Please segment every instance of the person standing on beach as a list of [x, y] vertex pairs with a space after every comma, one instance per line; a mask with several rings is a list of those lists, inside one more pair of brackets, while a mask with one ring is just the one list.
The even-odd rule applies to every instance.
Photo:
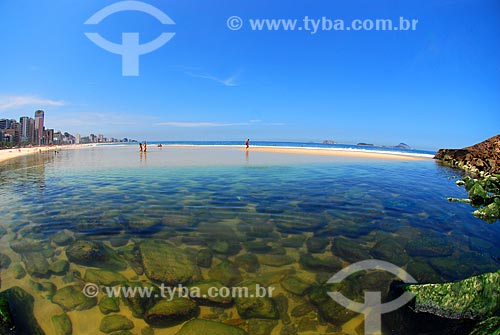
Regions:
[[148, 151], [147, 150], [147, 143], [148, 142], [144, 141], [144, 152]]
[[247, 150], [249, 147], [249, 140], [248, 138], [245, 142], [246, 148]]
[[143, 152], [143, 147], [142, 143], [139, 143], [140, 151], [141, 152]]

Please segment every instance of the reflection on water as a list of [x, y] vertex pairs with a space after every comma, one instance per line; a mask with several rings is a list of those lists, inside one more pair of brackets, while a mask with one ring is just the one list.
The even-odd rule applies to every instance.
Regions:
[[[54, 332], [51, 317], [66, 312], [72, 324], [74, 334], [97, 334], [104, 315], [102, 304], [82, 307], [68, 306], [58, 300], [64, 287], [81, 284], [90, 276], [89, 269], [110, 269], [121, 274], [126, 281], [151, 283], [155, 279], [149, 264], [157, 262], [166, 267], [182, 259], [188, 267], [200, 272], [193, 281], [214, 280], [230, 285], [252, 282], [275, 287], [274, 298], [270, 303], [277, 313], [247, 319], [238, 303], [216, 304], [197, 302], [197, 318], [216, 320], [240, 327], [254, 334], [268, 334], [333, 333], [341, 330], [352, 335], [361, 328], [362, 317], [339, 308], [326, 295], [325, 281], [344, 266], [362, 260], [374, 258], [388, 261], [404, 268], [420, 282], [435, 282], [458, 279], [484, 272], [497, 270], [500, 251], [497, 243], [500, 233], [498, 224], [488, 225], [472, 217], [468, 205], [447, 203], [446, 196], [460, 197], [465, 194], [449, 179], [456, 171], [437, 166], [431, 161], [370, 161], [338, 158], [306, 157], [313, 163], [305, 163], [304, 158], [275, 156], [265, 153], [233, 151], [187, 152], [180, 149], [151, 150], [144, 154], [128, 148], [103, 149], [102, 148], [23, 157], [0, 165], [1, 253], [11, 261], [2, 263], [2, 291], [17, 284], [35, 297], [35, 317], [48, 335]], [[384, 273], [359, 273], [341, 286], [342, 293], [359, 302], [365, 290], [386, 290], [393, 277]], [[142, 329], [151, 326], [144, 320], [146, 311], [122, 300], [115, 311], [133, 322], [132, 334], [140, 334]], [[181, 328], [183, 318], [165, 327], [155, 329], [155, 334], [174, 334]], [[162, 252], [163, 259], [155, 259], [149, 243]], [[76, 251], [86, 248], [97, 251], [83, 256]], [[211, 166], [200, 164], [203, 160], [211, 159]]]

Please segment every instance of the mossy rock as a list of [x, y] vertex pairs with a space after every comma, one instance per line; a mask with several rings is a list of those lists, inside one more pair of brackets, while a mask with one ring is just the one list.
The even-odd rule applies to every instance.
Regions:
[[118, 285], [118, 284], [127, 282], [127, 278], [119, 273], [107, 270], [95, 269], [87, 269], [83, 278], [87, 283], [91, 283], [99, 285], [112, 286]]
[[289, 265], [295, 262], [295, 260], [293, 257], [286, 255], [264, 254], [266, 255], [259, 255], [258, 257], [259, 263], [270, 266], [275, 267], [279, 267], [287, 265]]
[[134, 323], [125, 316], [121, 315], [109, 315], [104, 317], [101, 321], [99, 329], [105, 333], [113, 333], [119, 331], [124, 331], [129, 330], [134, 328]]
[[25, 277], [26, 276], [26, 272], [24, 268], [21, 264], [14, 264], [11, 268], [10, 270], [12, 273], [15, 279], [21, 279]]
[[253, 273], [257, 272], [260, 267], [259, 261], [256, 255], [249, 253], [245, 253], [247, 254], [240, 255], [236, 257], [234, 261], [234, 265], [242, 269], [247, 272]]
[[299, 296], [303, 296], [304, 295], [306, 291], [311, 285], [297, 277], [292, 275], [293, 276], [288, 276], [281, 281], [280, 283], [283, 288], [287, 291], [294, 294]]
[[500, 271], [472, 277], [456, 282], [437, 284], [407, 285], [405, 290], [416, 295], [413, 309], [417, 312], [424, 312], [433, 314], [441, 317], [453, 319], [465, 319], [482, 320], [495, 315], [500, 311]]
[[420, 237], [412, 239], [406, 246], [407, 253], [413, 256], [430, 257], [441, 257], [450, 256], [453, 251], [452, 245], [448, 242], [446, 236], [423, 234]]
[[67, 315], [68, 314], [62, 313], [64, 314], [56, 315], [52, 316], [51, 320], [54, 328], [55, 334], [56, 335], [71, 335], [73, 331], [71, 321]]
[[281, 240], [280, 243], [282, 247], [292, 248], [297, 249], [303, 246], [305, 239], [306, 238], [301, 235], [295, 235], [291, 236]]
[[220, 296], [220, 294], [214, 294], [213, 289], [217, 290], [214, 292], [221, 292], [221, 288], [225, 287], [221, 282], [215, 281], [201, 281], [188, 286], [192, 299], [196, 301], [200, 305], [215, 306], [232, 304], [233, 300], [232, 296], [224, 297]]
[[199, 319], [188, 321], [175, 335], [247, 335], [247, 332], [240, 328], [214, 321]]
[[101, 298], [101, 299], [98, 304], [99, 309], [102, 313], [106, 315], [113, 312], [119, 312], [120, 310], [119, 303], [119, 299], [115, 297], [107, 297], [108, 296]]
[[33, 276], [43, 278], [49, 277], [50, 275], [49, 268], [49, 264], [46, 257], [42, 253], [38, 252], [26, 252], [22, 254], [22, 260], [25, 265], [27, 273]]
[[68, 271], [69, 267], [69, 262], [68, 262], [65, 260], [57, 260], [49, 265], [49, 269], [53, 274], [58, 275], [63, 275]]
[[306, 244], [307, 249], [309, 253], [323, 253], [330, 242], [327, 238], [321, 237], [316, 237], [314, 236], [307, 239]]
[[11, 260], [9, 256], [2, 253], [0, 253], [0, 269], [7, 269], [9, 266], [11, 262]]
[[139, 247], [143, 263], [146, 276], [152, 280], [163, 283], [166, 285], [175, 286], [179, 284], [188, 284], [201, 279], [201, 273], [194, 256], [190, 253], [166, 242], [154, 240], [148, 240], [140, 243]]
[[485, 320], [477, 324], [469, 335], [500, 335], [500, 317], [496, 316], [498, 317], [492, 317]]
[[56, 292], [52, 298], [52, 302], [59, 305], [66, 311], [79, 310], [77, 311], [89, 309], [93, 307], [97, 304], [97, 299], [88, 297], [82, 293], [82, 286], [71, 285], [60, 289]]
[[300, 257], [299, 262], [302, 267], [303, 268], [309, 271], [335, 273], [341, 269], [342, 269], [342, 264], [338, 258], [334, 256], [314, 256], [310, 254], [302, 254]]
[[250, 319], [248, 322], [248, 331], [249, 335], [267, 335], [271, 334], [274, 328], [278, 325], [278, 321], [276, 320], [260, 319]]
[[[248, 288], [248, 296], [246, 297], [241, 296], [235, 297], [235, 302], [238, 313], [244, 319], [256, 318], [265, 319], [279, 319], [279, 314], [274, 302], [271, 298], [267, 296], [267, 288], [254, 282], [250, 282], [248, 283], [244, 283], [240, 286]], [[259, 295], [263, 293], [263, 297]]]
[[307, 296], [310, 302], [317, 308], [320, 315], [326, 320], [336, 325], [343, 324], [358, 314], [354, 312], [349, 310], [335, 302], [328, 294], [328, 292], [334, 291], [333, 286], [329, 285], [317, 285], [319, 286], [314, 286], [308, 291]]
[[169, 327], [181, 323], [194, 317], [198, 314], [199, 310], [195, 302], [189, 299], [183, 298], [175, 298], [171, 300], [161, 300], [146, 312], [143, 319], [150, 325], [154, 327]]
[[211, 266], [212, 262], [213, 254], [210, 250], [210, 249], [205, 248], [200, 250], [199, 250], [197, 254], [196, 261], [197, 265], [201, 267], [208, 268]]
[[41, 335], [45, 334], [38, 324], [33, 312], [34, 298], [28, 293], [21, 288], [16, 286], [8, 289], [0, 293], [0, 332], [3, 334], [20, 334]]
[[371, 251], [371, 254], [374, 258], [392, 263], [401, 266], [405, 265], [408, 262], [409, 258], [403, 246], [395, 240], [391, 238], [387, 238], [377, 242], [373, 247]]
[[93, 267], [102, 268], [118, 271], [125, 270], [127, 266], [126, 262], [118, 256], [114, 250], [106, 246], [101, 242], [88, 241], [84, 240], [78, 240], [66, 249], [66, 254], [69, 261], [81, 265]]
[[129, 282], [123, 285], [126, 290], [130, 290], [138, 292], [142, 291], [144, 292], [148, 291], [151, 293], [150, 297], [140, 297], [139, 293], [134, 296], [122, 297], [123, 302], [129, 309], [132, 313], [134, 317], [139, 318], [143, 318], [146, 311], [152, 307], [158, 300], [161, 296], [161, 292], [159, 288], [154, 285], [150, 283], [138, 282]]
[[224, 260], [224, 261], [209, 270], [208, 274], [211, 280], [218, 281], [227, 286], [232, 286], [242, 281], [242, 277], [240, 272], [236, 266], [232, 262], [228, 260]]
[[69, 244], [74, 240], [72, 235], [71, 235], [70, 231], [66, 230], [63, 230], [52, 235], [50, 238], [53, 242], [60, 246], [65, 246]]
[[333, 239], [331, 251], [333, 255], [341, 258], [346, 261], [351, 263], [355, 263], [361, 261], [371, 259], [372, 257], [370, 254], [369, 249], [360, 243], [355, 240], [341, 237], [337, 237]]

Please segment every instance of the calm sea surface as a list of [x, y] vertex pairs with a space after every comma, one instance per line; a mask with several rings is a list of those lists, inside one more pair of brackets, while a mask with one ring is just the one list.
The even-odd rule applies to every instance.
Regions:
[[[272, 334], [319, 333], [339, 331], [354, 334], [362, 319], [357, 315], [341, 320], [332, 320], [322, 304], [307, 293], [322, 284], [344, 265], [367, 259], [381, 259], [403, 267], [419, 282], [439, 282], [459, 279], [499, 268], [500, 245], [500, 224], [490, 225], [473, 217], [470, 205], [447, 202], [446, 197], [464, 197], [467, 193], [455, 185], [454, 177], [458, 172], [438, 165], [429, 159], [415, 161], [383, 160], [246, 152], [235, 149], [157, 148], [151, 144], [147, 154], [140, 154], [135, 146], [101, 147], [28, 156], [0, 164], [0, 229], [4, 230], [0, 243], [0, 252], [12, 261], [1, 269], [1, 290], [18, 285], [35, 297], [35, 317], [48, 335], [54, 332], [50, 317], [63, 312], [62, 306], [51, 301], [55, 291], [44, 292], [36, 283], [53, 283], [58, 290], [69, 285], [82, 285], [87, 270], [107, 268], [120, 273], [129, 281], [153, 282], [141, 262], [141, 244], [151, 239], [169, 243], [189, 256], [203, 253], [213, 257], [209, 264], [194, 263], [201, 273], [199, 280], [226, 280], [221, 272], [234, 271], [239, 279], [231, 283], [251, 281], [275, 287], [276, 305], [287, 303], [287, 308], [270, 327]], [[117, 269], [108, 264], [69, 262], [69, 267], [54, 271], [53, 263], [68, 260], [67, 251], [78, 241], [101, 242], [128, 266]], [[228, 322], [248, 330], [256, 328], [252, 320], [241, 319], [235, 304], [216, 306], [199, 303], [197, 317]], [[97, 334], [104, 313], [96, 306], [79, 311], [67, 310], [75, 334]], [[149, 325], [122, 302], [118, 312], [133, 321], [132, 334], [138, 334]], [[155, 328], [155, 334], [175, 334], [183, 324], [179, 321], [168, 327]], [[299, 294], [289, 287], [290, 278], [299, 280], [306, 290]], [[393, 278], [380, 276], [380, 287], [385, 290]], [[354, 289], [345, 294], [359, 300], [363, 297]], [[43, 252], [46, 263], [33, 257], [32, 252]], [[28, 272], [24, 277], [19, 274], [19, 265]]]

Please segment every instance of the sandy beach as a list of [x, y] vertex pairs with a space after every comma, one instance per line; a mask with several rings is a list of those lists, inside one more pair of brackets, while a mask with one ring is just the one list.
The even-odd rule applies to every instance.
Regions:
[[28, 155], [50, 151], [61, 150], [70, 150], [79, 149], [91, 146], [94, 146], [94, 144], [79, 144], [75, 145], [53, 146], [32, 147], [26, 148], [4, 149], [0, 150], [0, 163], [15, 158]]

